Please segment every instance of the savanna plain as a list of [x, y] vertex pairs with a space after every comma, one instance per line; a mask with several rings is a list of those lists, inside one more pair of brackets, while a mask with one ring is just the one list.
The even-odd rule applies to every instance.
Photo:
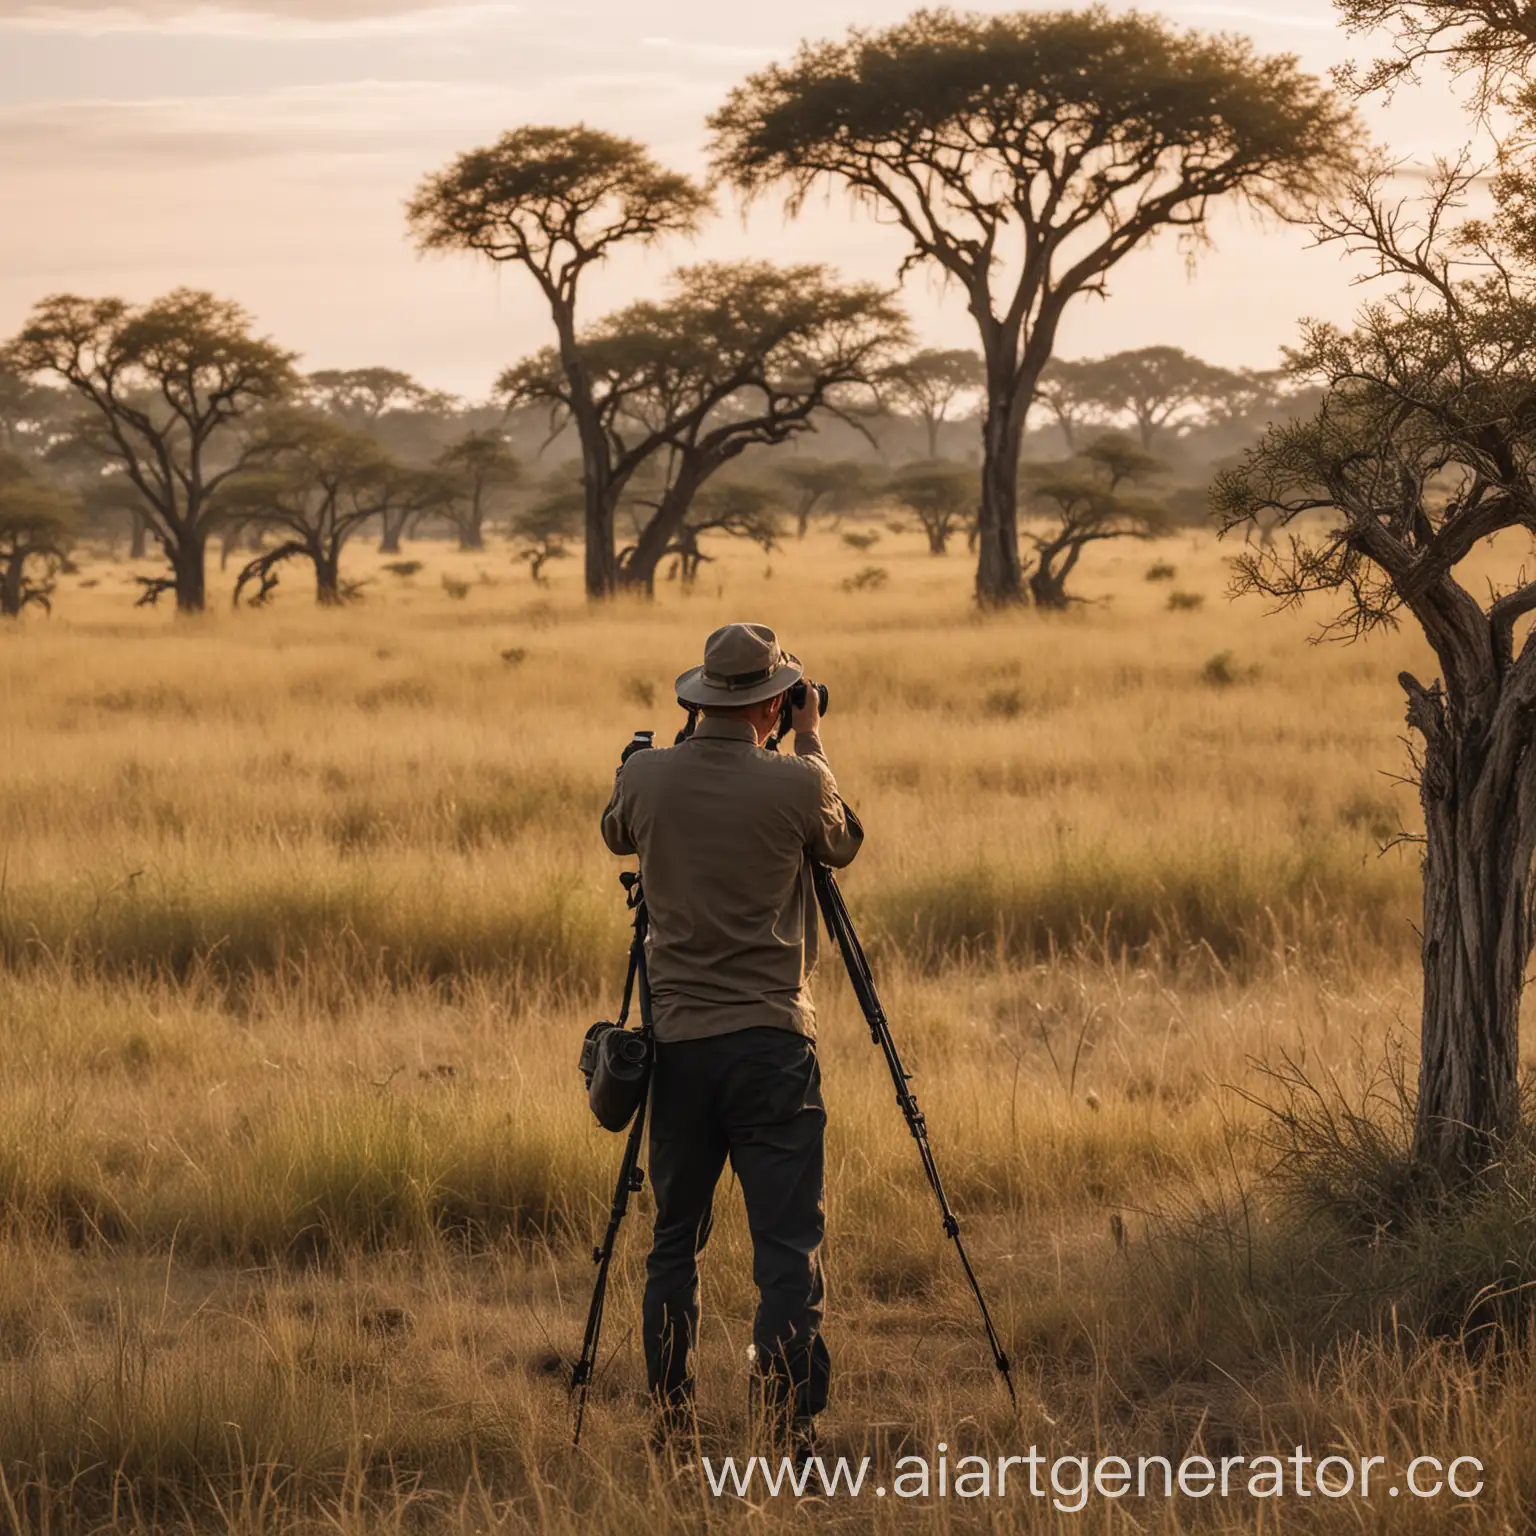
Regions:
[[[1358, 646], [1309, 645], [1316, 619], [1226, 599], [1230, 546], [1202, 533], [1112, 547], [1084, 562], [1083, 603], [1067, 614], [976, 615], [964, 556], [930, 558], [920, 534], [888, 531], [870, 554], [824, 530], [768, 555], [724, 545], [691, 592], [663, 582], [656, 602], [587, 607], [573, 560], [540, 588], [502, 555], [425, 547], [414, 576], [370, 567], [360, 603], [317, 611], [297, 585], [261, 611], [218, 610], [190, 622], [134, 607], [133, 567], [98, 552], [61, 580], [52, 620], [33, 614], [0, 634], [0, 1096], [0, 1526], [21, 1530], [640, 1532], [685, 1529], [1527, 1530], [1536, 1493], [1536, 1365], [1516, 1342], [1492, 1358], [1467, 1348], [1435, 1255], [1359, 1242], [1334, 1229], [1287, 1170], [1305, 1128], [1362, 1115], [1385, 1144], [1404, 1133], [1394, 1075], [1412, 1077], [1417, 1008], [1417, 818], [1396, 671], [1429, 667], [1416, 639], [1390, 634]], [[590, 1119], [575, 1062], [584, 1026], [617, 1007], [629, 934], [618, 872], [596, 832], [619, 753], [634, 728], [676, 729], [671, 680], [729, 618], [765, 620], [832, 690], [826, 750], [869, 841], [843, 882], [1022, 1388], [1017, 1417], [1000, 1388], [883, 1068], [834, 954], [816, 978], [829, 1124], [827, 1332], [835, 1363], [828, 1454], [1084, 1454], [1478, 1455], [1487, 1471], [1477, 1500], [1100, 1498], [1071, 1515], [1040, 1499], [712, 1498], [699, 1476], [649, 1452], [637, 1327], [650, 1201], [642, 1192], [621, 1237], [597, 1382], [581, 1449], [571, 1449], [567, 1387], [621, 1146]], [[701, 1402], [705, 1453], [746, 1451], [751, 1255], [737, 1193], [725, 1183], [705, 1264]]]

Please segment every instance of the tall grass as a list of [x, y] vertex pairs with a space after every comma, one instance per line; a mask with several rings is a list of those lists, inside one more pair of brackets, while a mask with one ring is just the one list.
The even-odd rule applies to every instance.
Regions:
[[[671, 731], [670, 682], [724, 618], [764, 619], [834, 691], [826, 746], [870, 841], [844, 880], [969, 1244], [1027, 1388], [1021, 1418], [1010, 1417], [883, 1068], [831, 956], [816, 984], [828, 1109], [828, 1330], [836, 1360], [831, 1449], [886, 1458], [945, 1439], [991, 1455], [1029, 1447], [1128, 1454], [1353, 1445], [1376, 1451], [1487, 1450], [1490, 1493], [1453, 1517], [1464, 1530], [1522, 1529], [1532, 1493], [1526, 1444], [1536, 1379], [1521, 1340], [1500, 1357], [1497, 1389], [1431, 1326], [1436, 1279], [1526, 1241], [1505, 1204], [1470, 1209], [1442, 1264], [1408, 1232], [1371, 1245], [1268, 1182], [1262, 1064], [1288, 1054], [1361, 1096], [1388, 1036], [1412, 1026], [1416, 868], [1379, 845], [1415, 823], [1414, 796], [1382, 773], [1403, 763], [1394, 673], [1424, 660], [1401, 635], [1355, 650], [1303, 646], [1303, 622], [1225, 606], [1221, 550], [1187, 539], [1156, 552], [1205, 603], [1173, 618], [1136, 555], [1099, 554], [1083, 575], [1093, 607], [1065, 616], [972, 614], [962, 563], [931, 559], [912, 536], [885, 541], [881, 590], [844, 598], [858, 555], [823, 535], [762, 561], [728, 547], [694, 592], [589, 611], [568, 571], [535, 598], [525, 580], [474, 580], [460, 601], [444, 593], [493, 559], [425, 550], [428, 580], [375, 585], [361, 608], [319, 614], [300, 601], [184, 622], [131, 609], [131, 585], [97, 563], [64, 580], [54, 619], [8, 626], [0, 642], [0, 1529], [571, 1532], [844, 1529], [1289, 1529], [1442, 1530], [1445, 1508], [1153, 1505], [1067, 1516], [1043, 1504], [717, 1502], [646, 1450], [636, 1328], [649, 1192], [622, 1237], [587, 1442], [570, 1451], [564, 1391], [619, 1152], [586, 1113], [574, 1062], [583, 1027], [617, 1000], [627, 934], [620, 890], [595, 831], [618, 751], [637, 725]], [[742, 1365], [755, 1303], [744, 1218], [727, 1182], [704, 1266], [703, 1407], [708, 1447], [739, 1452], [749, 1436]], [[1381, 1286], [1421, 1260], [1414, 1314], [1343, 1303], [1326, 1285]], [[1205, 667], [1225, 653], [1231, 682], [1211, 688]]]
[[[1169, 956], [1203, 945], [1224, 963], [1291, 946], [1409, 950], [1416, 872], [1402, 853], [1378, 857], [1379, 843], [1416, 817], [1414, 799], [1382, 774], [1402, 761], [1392, 670], [1418, 656], [1400, 639], [1361, 654], [1301, 647], [1295, 621], [1260, 624], [1222, 609], [1166, 624], [1131, 565], [1115, 572], [1115, 608], [1092, 617], [1026, 615], [956, 624], [960, 591], [947, 564], [909, 556], [885, 595], [851, 606], [822, 591], [839, 565], [814, 542], [788, 581], [747, 586], [729, 560], [719, 596], [587, 612], [569, 583], [534, 604], [521, 588], [481, 585], [447, 613], [429, 593], [397, 594], [345, 613], [212, 614], [186, 625], [134, 614], [106, 587], [64, 594], [57, 623], [14, 626], [0, 639], [6, 759], [0, 778], [0, 958], [118, 974], [331, 977], [364, 988], [479, 975], [589, 995], [623, 923], [609, 862], [594, 833], [619, 748], [638, 724], [668, 732], [671, 712], [637, 702], [636, 678], [661, 686], [696, 655], [707, 627], [741, 608], [773, 621], [834, 689], [827, 738], [845, 788], [871, 829], [870, 849], [848, 881], [871, 936], [932, 960], [991, 949], [1015, 958], [1103, 945]], [[1199, 684], [1200, 667], [1218, 642], [1245, 660], [1244, 684], [1216, 692]], [[1181, 567], [1219, 588], [1220, 563], [1208, 549], [1180, 552]]]

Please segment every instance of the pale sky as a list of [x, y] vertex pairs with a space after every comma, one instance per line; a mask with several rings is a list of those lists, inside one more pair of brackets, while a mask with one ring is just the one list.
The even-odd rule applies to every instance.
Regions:
[[[800, 37], [838, 35], [850, 24], [887, 24], [915, 9], [914, 0], [779, 0], [766, 6], [702, 0], [581, 0], [549, 7], [504, 0], [223, 0], [219, 10], [188, 0], [0, 0], [0, 339], [15, 331], [36, 299], [59, 290], [145, 299], [184, 283], [241, 301], [268, 335], [301, 352], [306, 368], [397, 365], [435, 386], [479, 398], [503, 366], [547, 338], [547, 319], [526, 277], [463, 257], [418, 258], [406, 238], [402, 207], [421, 176], [519, 124], [584, 122], [644, 140], [665, 163], [702, 171], [706, 115], [744, 74], [790, 52]], [[1272, 365], [1303, 314], [1345, 320], [1362, 297], [1335, 251], [1307, 249], [1307, 237], [1227, 216], [1192, 279], [1171, 243], [1134, 255], [1116, 271], [1108, 301], [1080, 301], [1067, 320], [1060, 352], [1071, 357], [1168, 341], [1227, 365]], [[899, 236], [837, 199], [787, 223], [775, 206], [755, 209], [748, 222], [729, 204], [698, 240], [617, 259], [587, 293], [588, 313], [660, 287], [678, 262], [748, 255], [831, 262], [849, 276], [891, 282], [905, 248]], [[1319, 72], [1363, 47], [1344, 39], [1325, 0], [1260, 0], [1237, 5], [1192, 2], [1161, 7], [1181, 24], [1249, 33], [1265, 50], [1294, 52]], [[1421, 163], [1458, 145], [1465, 121], [1443, 79], [1370, 114], [1373, 131], [1400, 155]], [[905, 296], [924, 339], [943, 346], [974, 343], [961, 299], [920, 274], [908, 278]]]

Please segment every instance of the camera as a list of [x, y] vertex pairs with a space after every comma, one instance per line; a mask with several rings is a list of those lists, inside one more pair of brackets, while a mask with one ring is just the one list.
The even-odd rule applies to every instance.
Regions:
[[793, 685], [785, 696], [775, 734], [775, 740], [781, 740], [788, 736], [792, 729], [793, 711], [804, 706], [808, 698], [808, 687], [814, 686], [818, 697], [820, 714], [825, 715], [829, 707], [829, 691], [827, 685], [820, 683], [810, 685], [803, 679]]
[[654, 730], [636, 730], [630, 742], [626, 745], [621, 754], [621, 765], [637, 752], [654, 747]]

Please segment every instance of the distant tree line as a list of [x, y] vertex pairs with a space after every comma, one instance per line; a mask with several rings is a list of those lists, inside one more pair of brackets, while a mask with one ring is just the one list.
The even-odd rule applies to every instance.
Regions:
[[[184, 290], [148, 306], [59, 298], [40, 304], [0, 371], [0, 614], [46, 606], [75, 535], [109, 539], [140, 560], [154, 543], [169, 569], [139, 579], [146, 603], [169, 593], [184, 612], [204, 606], [208, 550], [217, 540], [222, 565], [236, 555], [235, 600], [264, 604], [291, 562], [309, 568], [318, 602], [337, 605], [358, 591], [341, 570], [346, 545], [364, 535], [395, 555], [408, 535], [448, 533], [463, 550], [482, 550], [492, 526], [509, 539], [536, 583], [580, 541], [590, 497], [583, 459], [566, 456], [574, 435], [568, 380], [551, 348], [504, 372], [493, 401], [471, 406], [385, 366], [300, 373], [293, 355], [258, 337], [237, 305]], [[815, 520], [898, 512], [920, 528], [937, 556], [959, 535], [974, 550], [981, 524], [980, 419], [984, 370], [979, 354], [962, 349], [900, 349], [901, 317], [879, 294], [831, 285], [821, 271], [738, 266], [690, 269], [673, 299], [623, 310], [587, 341], [585, 361], [612, 475], [623, 483], [614, 499], [615, 563], [621, 586], [650, 592], [660, 574], [692, 581], [708, 559], [705, 536], [746, 538], [771, 551], [789, 526], [801, 538]], [[1133, 353], [1049, 369], [1038, 398], [1070, 452], [1038, 452], [1020, 465], [1029, 596], [1048, 607], [1066, 601], [1060, 576], [1095, 539], [1149, 534], [1202, 510], [1167, 462], [1142, 454], [1132, 479], [1149, 493], [1128, 503], [1115, 485], [1069, 507], [1060, 496], [1067, 481], [1093, 482], [1129, 419], [1124, 380]], [[1212, 420], [1238, 425], [1246, 438], [1293, 407], [1273, 374], [1231, 374], [1168, 347], [1170, 396], [1140, 386], [1159, 442], [1173, 446]], [[771, 395], [749, 382], [777, 366], [765, 340], [804, 371]], [[797, 439], [837, 426], [846, 454], [828, 459], [800, 450]], [[1060, 369], [1092, 380], [1070, 395], [1058, 387]], [[1208, 381], [1198, 397], [1179, 382], [1186, 375]], [[1048, 428], [1036, 429], [1037, 449], [1050, 450]]]
[[[60, 294], [43, 300], [0, 358], [0, 424], [10, 448], [65, 495], [54, 533], [22, 560], [43, 600], [69, 521], [126, 520], [135, 554], [155, 543], [167, 570], [142, 580], [146, 602], [170, 591], [183, 612], [205, 606], [208, 543], [251, 544], [236, 590], [263, 601], [289, 561], [310, 565], [321, 602], [343, 601], [342, 552], [364, 527], [377, 528], [384, 549], [433, 521], [477, 549], [492, 519], [506, 520], [535, 579], [579, 537], [588, 597], [653, 590], [659, 572], [696, 573], [709, 532], [772, 542], [781, 511], [803, 530], [817, 509], [844, 510], [856, 486], [847, 469], [790, 470], [796, 444], [834, 430], [874, 447], [881, 422], [912, 421], [930, 468], [891, 479], [888, 492], [921, 522], [936, 554], [963, 528], [976, 556], [976, 597], [986, 604], [1055, 600], [1084, 543], [1152, 526], [1105, 466], [1104, 428], [1129, 426], [1143, 453], [1200, 420], [1251, 414], [1274, 388], [1267, 375], [1226, 373], [1167, 346], [1090, 362], [1054, 361], [1059, 323], [1075, 300], [1104, 293], [1113, 268], [1164, 229], [1198, 244], [1219, 200], [1291, 217], [1336, 183], [1356, 154], [1351, 111], [1287, 56], [1263, 57], [1242, 40], [1179, 30], [1156, 18], [1097, 10], [977, 16], [927, 10], [896, 26], [811, 45], [744, 81], [710, 119], [713, 182], [748, 199], [777, 194], [794, 214], [817, 187], [835, 188], [900, 230], [910, 245], [899, 275], [923, 266], [959, 291], [977, 328], [977, 349], [917, 349], [895, 294], [820, 266], [717, 261], [678, 269], [664, 292], [603, 316], [586, 313], [586, 276], [618, 251], [683, 240], [716, 215], [712, 193], [630, 139], [580, 126], [519, 126], [425, 179], [408, 206], [409, 231], [422, 251], [467, 252], [522, 271], [550, 316], [551, 343], [505, 369], [487, 406], [465, 407], [386, 367], [300, 374], [295, 355], [257, 333], [238, 305], [184, 289], [145, 305]], [[1044, 476], [1021, 461], [1028, 415], [1039, 403], [1055, 418], [1071, 462]], [[537, 483], [513, 440], [534, 415], [567, 451]], [[941, 450], [968, 418], [976, 422], [970, 490]], [[1021, 558], [1020, 505], [1027, 521], [1048, 512], [1062, 525]], [[1063, 500], [1068, 479], [1095, 491]]]

